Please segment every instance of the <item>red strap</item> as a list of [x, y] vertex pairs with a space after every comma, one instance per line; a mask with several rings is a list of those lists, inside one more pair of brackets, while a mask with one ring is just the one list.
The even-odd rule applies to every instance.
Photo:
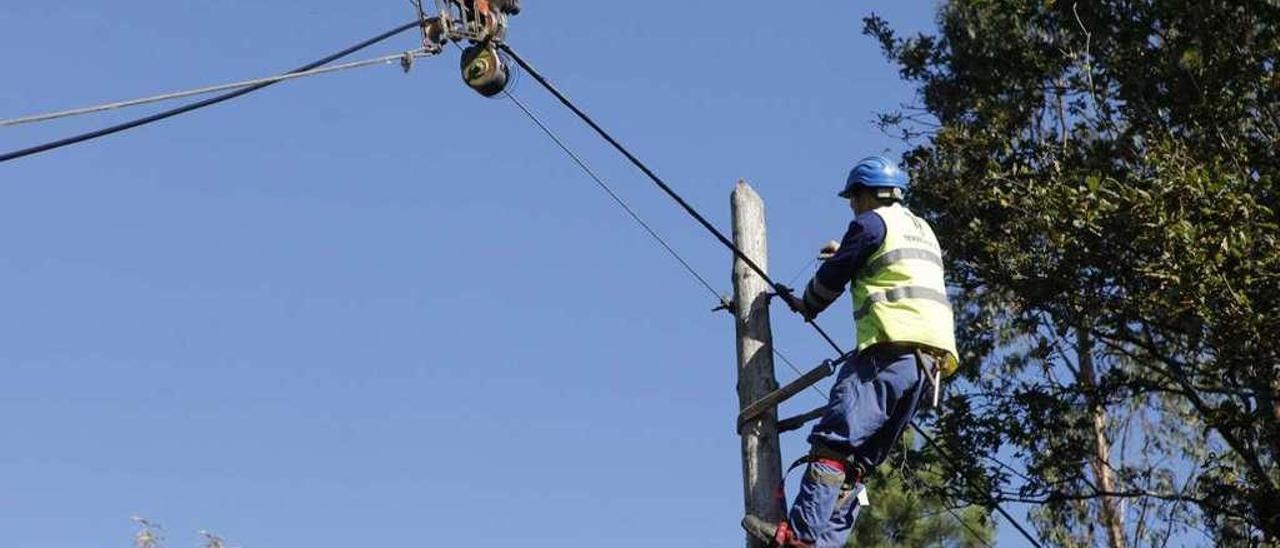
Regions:
[[842, 473], [845, 472], [845, 463], [838, 460], [827, 458], [816, 458], [811, 461], [815, 464], [823, 464], [837, 470]]
[[814, 545], [803, 541], [796, 537], [795, 533], [790, 528], [789, 522], [784, 521], [779, 524], [774, 540], [776, 545], [783, 548], [813, 548]]

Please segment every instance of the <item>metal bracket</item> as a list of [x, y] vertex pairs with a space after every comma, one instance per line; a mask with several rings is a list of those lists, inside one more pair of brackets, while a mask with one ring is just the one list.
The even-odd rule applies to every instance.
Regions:
[[496, 9], [489, 3], [493, 0], [436, 0], [445, 37], [450, 41], [457, 42], [465, 40], [475, 43], [501, 43], [505, 41], [508, 22], [508, 15], [501, 9]]
[[748, 423], [768, 411], [775, 409], [777, 405], [825, 378], [835, 373], [839, 365], [848, 360], [854, 354], [849, 354], [836, 360], [827, 360], [817, 367], [788, 384], [766, 395], [745, 407], [740, 413], [737, 420], [738, 431], [741, 432], [743, 427]]
[[[509, 16], [520, 13], [520, 0], [435, 0], [438, 16], [429, 17], [422, 0], [410, 0], [420, 21], [423, 49], [432, 54], [440, 53], [450, 43], [459, 44], [465, 41], [467, 45], [459, 47], [463, 50], [461, 66], [462, 77], [468, 86], [485, 97], [493, 97], [505, 91], [511, 76], [511, 68], [500, 48], [505, 41]], [[407, 61], [401, 64], [407, 73], [412, 67], [411, 62]]]
[[784, 433], [800, 429], [810, 422], [821, 418], [828, 408], [824, 405], [806, 413], [778, 421], [777, 426], [778, 433]]
[[734, 300], [724, 296], [720, 296], [720, 304], [716, 307], [711, 310], [713, 312], [726, 311], [732, 313], [734, 308], [735, 304]]

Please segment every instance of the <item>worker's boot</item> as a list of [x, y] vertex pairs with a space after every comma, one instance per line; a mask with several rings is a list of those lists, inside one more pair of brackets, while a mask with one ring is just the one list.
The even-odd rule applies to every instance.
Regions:
[[750, 535], [759, 540], [766, 543], [771, 547], [784, 548], [812, 548], [812, 544], [801, 541], [797, 539], [788, 522], [772, 523], [753, 515], [747, 515], [742, 521], [742, 526]]
[[754, 515], [747, 515], [741, 522], [742, 527], [753, 537], [762, 542], [775, 543], [775, 537], [779, 528], [778, 524], [768, 522]]

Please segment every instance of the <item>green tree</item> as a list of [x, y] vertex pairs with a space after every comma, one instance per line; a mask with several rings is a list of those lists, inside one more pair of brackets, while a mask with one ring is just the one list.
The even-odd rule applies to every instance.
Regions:
[[159, 525], [139, 516], [133, 516], [130, 520], [139, 525], [139, 529], [134, 537], [134, 548], [158, 548], [163, 538], [160, 533], [161, 528]]
[[[912, 204], [933, 223], [948, 253], [950, 280], [955, 289], [964, 366], [960, 390], [935, 425], [955, 458], [944, 460], [952, 495], [983, 504], [989, 496], [1036, 505], [1035, 524], [1044, 540], [1064, 545], [1158, 543], [1184, 527], [1202, 528], [1221, 544], [1253, 544], [1280, 540], [1280, 348], [1270, 338], [1280, 331], [1280, 237], [1277, 182], [1280, 177], [1280, 3], [1275, 0], [1096, 0], [953, 0], [938, 7], [936, 33], [900, 38], [883, 18], [868, 17], [863, 26], [918, 91], [918, 102], [881, 116], [880, 123], [912, 145], [905, 159], [916, 183]], [[1012, 456], [1012, 466], [986, 459], [1001, 451]]]
[[[861, 509], [847, 546], [862, 548], [886, 548], [904, 546], [941, 546], [959, 548], [973, 548], [989, 546], [994, 536], [995, 526], [988, 511], [980, 507], [963, 505], [952, 509], [950, 501], [938, 496], [939, 474], [926, 471], [922, 472], [899, 468], [912, 462], [909, 451], [900, 461], [886, 462], [867, 478], [867, 490], [871, 504]], [[909, 433], [903, 440], [903, 447], [910, 447], [914, 441]]]
[[[164, 539], [161, 533], [163, 528], [158, 524], [139, 516], [134, 516], [130, 519], [139, 526], [139, 530], [134, 534], [133, 544], [134, 548], [162, 548]], [[226, 548], [225, 540], [210, 532], [202, 530], [197, 533], [203, 538], [201, 548]]]

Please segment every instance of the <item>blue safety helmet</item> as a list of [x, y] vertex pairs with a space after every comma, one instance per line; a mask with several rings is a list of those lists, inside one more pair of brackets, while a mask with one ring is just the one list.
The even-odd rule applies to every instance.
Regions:
[[838, 195], [846, 199], [851, 197], [856, 189], [860, 187], [894, 189], [898, 189], [893, 194], [900, 198], [907, 189], [909, 180], [907, 174], [903, 171], [893, 162], [882, 156], [872, 156], [862, 160], [851, 170], [844, 190]]

